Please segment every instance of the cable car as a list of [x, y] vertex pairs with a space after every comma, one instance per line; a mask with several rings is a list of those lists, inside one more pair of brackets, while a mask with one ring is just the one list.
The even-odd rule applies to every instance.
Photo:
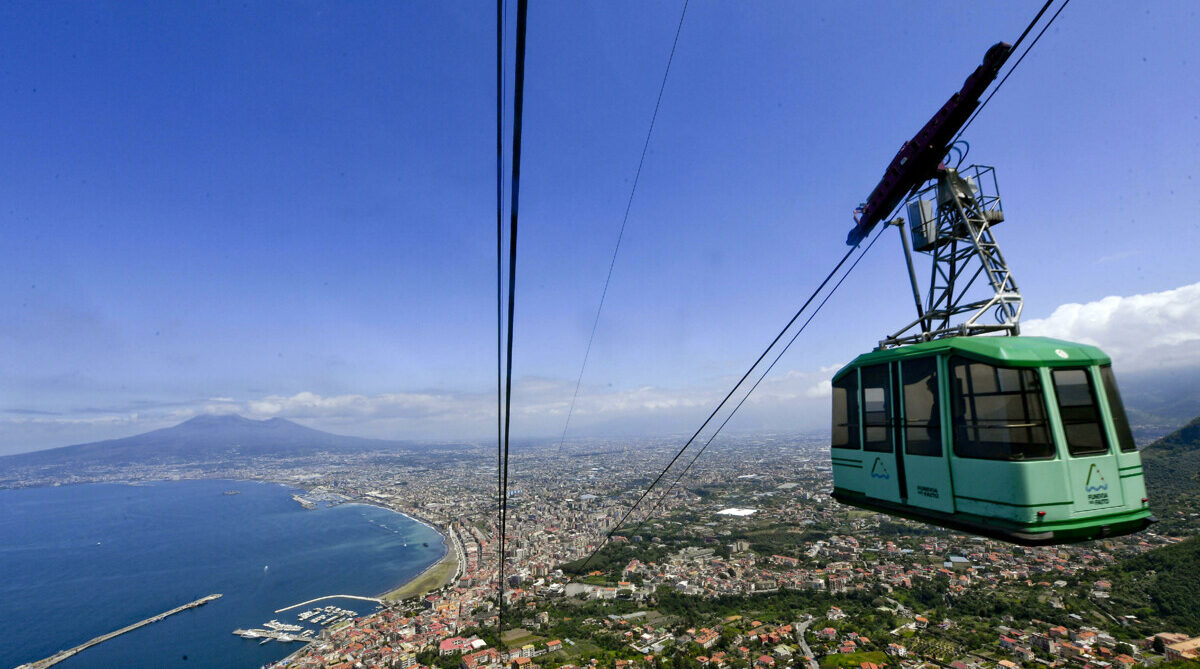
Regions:
[[1096, 347], [1037, 337], [953, 337], [863, 354], [834, 375], [832, 459], [835, 499], [846, 504], [1028, 545], [1079, 541], [1138, 532], [1152, 522], [1140, 462], [1108, 357]]
[[[905, 215], [886, 222], [899, 231], [918, 317], [837, 372], [833, 378], [831, 455], [835, 500], [851, 505], [1028, 545], [1081, 541], [1136, 532], [1152, 523], [1141, 464], [1108, 357], [1097, 347], [1019, 334], [1023, 299], [992, 230], [1005, 220], [994, 168], [978, 165], [960, 168], [970, 147], [954, 140], [1013, 49], [1002, 43], [991, 48], [963, 86], [896, 155], [879, 184], [857, 211], [847, 244], [855, 246], [902, 201]], [[914, 264], [914, 252], [930, 257], [929, 287], [923, 296]], [[957, 152], [955, 167], [945, 164]]]

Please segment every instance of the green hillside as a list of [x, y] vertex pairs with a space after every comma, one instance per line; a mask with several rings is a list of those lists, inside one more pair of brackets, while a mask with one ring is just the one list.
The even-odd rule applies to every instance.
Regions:
[[1141, 452], [1150, 504], [1160, 523], [1155, 529], [1166, 534], [1193, 533], [1200, 529], [1200, 418], [1196, 418], [1182, 428], [1149, 445]]
[[1126, 560], [1110, 570], [1113, 582], [1112, 601], [1122, 613], [1133, 614], [1146, 621], [1159, 621], [1172, 625], [1172, 631], [1182, 631], [1193, 635], [1200, 634], [1200, 587], [1195, 586], [1200, 583], [1200, 537], [1192, 537], [1184, 542], [1156, 549], [1140, 556]]

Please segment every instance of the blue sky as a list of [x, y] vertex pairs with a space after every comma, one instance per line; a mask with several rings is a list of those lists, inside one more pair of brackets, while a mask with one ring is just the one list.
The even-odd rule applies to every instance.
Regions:
[[[494, 430], [494, 18], [487, 3], [59, 3], [1, 5], [0, 212], [5, 222], [0, 252], [0, 454], [141, 432], [205, 411], [288, 417], [336, 432], [398, 438], [479, 438]], [[702, 418], [841, 254], [852, 210], [872, 189], [892, 155], [959, 86], [993, 42], [1015, 39], [1041, 3], [721, 3], [692, 0], [573, 422], [579, 435], [679, 432]], [[1200, 281], [1200, 90], [1195, 85], [1200, 24], [1195, 3], [1072, 3], [970, 129], [971, 160], [997, 166], [1008, 222], [997, 232], [1037, 328], [1118, 346], [1118, 368], [1197, 363], [1192, 285]], [[549, 3], [533, 0], [529, 25], [515, 364], [514, 436], [559, 433], [679, 15], [680, 2]], [[864, 261], [731, 429], [821, 429], [827, 412], [820, 379], [911, 317], [899, 244], [890, 233]], [[1166, 358], [1127, 344], [1164, 336]]]

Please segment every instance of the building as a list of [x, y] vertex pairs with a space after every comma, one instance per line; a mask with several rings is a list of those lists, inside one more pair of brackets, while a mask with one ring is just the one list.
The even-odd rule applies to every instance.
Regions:
[[1175, 643], [1170, 644], [1165, 646], [1165, 656], [1167, 660], [1200, 660], [1200, 637], [1195, 637]]

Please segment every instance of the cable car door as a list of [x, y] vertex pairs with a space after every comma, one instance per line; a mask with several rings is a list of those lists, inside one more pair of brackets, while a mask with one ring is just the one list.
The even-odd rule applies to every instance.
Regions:
[[881, 364], [861, 368], [861, 397], [863, 416], [863, 468], [866, 473], [864, 491], [868, 497], [903, 504], [906, 491], [903, 460], [897, 457], [895, 446], [895, 436], [896, 404], [893, 400], [893, 365]]
[[898, 424], [903, 426], [897, 438], [903, 445], [901, 457], [903, 461], [907, 490], [907, 503], [914, 506], [949, 513], [955, 510], [950, 470], [943, 439], [942, 401], [943, 391], [938, 357], [904, 359], [899, 364], [900, 379], [899, 388], [902, 417]]

